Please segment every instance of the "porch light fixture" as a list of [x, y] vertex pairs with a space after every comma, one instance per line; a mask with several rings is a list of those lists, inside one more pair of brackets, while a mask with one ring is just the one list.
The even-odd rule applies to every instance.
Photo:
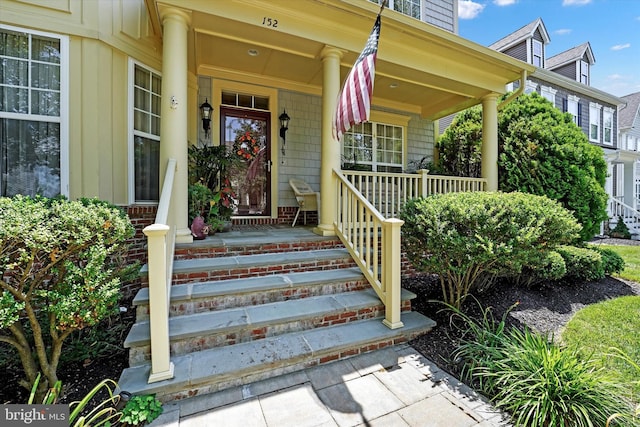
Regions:
[[200, 107], [202, 123], [203, 129], [205, 133], [205, 137], [208, 137], [210, 128], [211, 116], [213, 111], [213, 107], [208, 103], [208, 98], [206, 98], [204, 103]]
[[288, 129], [290, 118], [287, 114], [285, 109], [283, 113], [279, 116], [280, 126], [280, 136], [283, 140], [282, 151], [282, 155], [284, 156], [285, 155], [286, 133]]

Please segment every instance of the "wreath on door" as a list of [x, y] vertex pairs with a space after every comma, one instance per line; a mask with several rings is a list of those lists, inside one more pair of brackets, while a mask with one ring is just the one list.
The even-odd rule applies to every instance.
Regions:
[[251, 134], [249, 131], [247, 131], [240, 135], [236, 140], [233, 147], [235, 152], [238, 156], [244, 160], [249, 161], [256, 157], [259, 153], [261, 149], [260, 144]]

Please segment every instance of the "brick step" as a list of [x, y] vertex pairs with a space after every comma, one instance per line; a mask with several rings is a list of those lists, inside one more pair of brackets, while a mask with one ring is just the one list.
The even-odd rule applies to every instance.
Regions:
[[149, 384], [147, 380], [150, 372], [150, 364], [145, 364], [125, 369], [118, 382], [122, 389], [135, 394], [157, 394], [158, 398], [164, 402], [217, 391], [300, 370], [320, 364], [353, 356], [404, 342], [430, 330], [436, 324], [432, 320], [416, 312], [404, 312], [402, 316], [403, 328], [392, 330], [383, 325], [380, 318], [370, 319], [322, 328], [292, 332], [286, 334], [243, 343], [194, 352], [187, 355], [171, 357], [176, 369], [174, 378]]
[[[345, 248], [328, 249], [232, 256], [211, 258], [174, 260], [172, 281], [173, 285], [188, 283], [253, 277], [283, 273], [333, 269], [353, 267], [355, 263]], [[141, 268], [141, 281], [143, 286], [147, 286], [147, 264]]]
[[[368, 289], [370, 286], [358, 267], [340, 269], [292, 273], [218, 281], [191, 283], [172, 286], [169, 310], [170, 316], [174, 316], [268, 303], [309, 297]], [[132, 302], [137, 308], [137, 321], [143, 321], [149, 318], [149, 288], [142, 288]]]
[[[256, 340], [302, 330], [318, 328], [384, 316], [385, 308], [373, 290], [367, 289], [361, 291], [340, 293], [272, 303], [172, 317], [169, 321], [169, 328], [171, 355], [178, 356], [201, 350]], [[150, 357], [150, 342], [149, 321], [134, 323], [123, 345], [129, 349], [129, 365], [134, 366], [147, 362]], [[403, 311], [409, 311], [411, 307], [410, 300], [416, 296], [412, 293], [404, 289], [401, 296], [403, 301]]]
[[251, 230], [241, 229], [225, 233], [218, 233], [205, 239], [186, 244], [176, 244], [174, 256], [176, 260], [202, 258], [259, 254], [264, 253], [294, 252], [299, 251], [339, 248], [343, 247], [342, 243], [336, 236], [319, 236], [312, 233], [306, 228], [295, 228], [287, 227], [279, 230]]

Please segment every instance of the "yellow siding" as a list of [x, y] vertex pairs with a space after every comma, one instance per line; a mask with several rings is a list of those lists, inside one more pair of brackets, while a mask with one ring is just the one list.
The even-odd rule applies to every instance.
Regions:
[[0, 22], [9, 25], [69, 36], [69, 192], [70, 198], [87, 197], [98, 197], [119, 204], [128, 204], [128, 59], [133, 58], [151, 68], [161, 70], [161, 39], [159, 33], [154, 35], [144, 0], [0, 0]]

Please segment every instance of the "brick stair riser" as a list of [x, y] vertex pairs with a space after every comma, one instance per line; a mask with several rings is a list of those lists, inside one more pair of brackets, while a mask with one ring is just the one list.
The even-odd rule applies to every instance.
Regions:
[[338, 240], [327, 240], [325, 241], [317, 241], [290, 243], [291, 242], [259, 245], [231, 246], [232, 247], [220, 246], [216, 246], [189, 248], [176, 247], [175, 252], [175, 259], [178, 260], [219, 257], [224, 256], [234, 256], [273, 253], [292, 252], [314, 250], [342, 248], [343, 244]]
[[[365, 279], [356, 281], [329, 283], [319, 283], [291, 288], [268, 290], [250, 293], [214, 296], [178, 301], [170, 303], [169, 310], [170, 317], [193, 314], [226, 309], [299, 299], [317, 296], [364, 290], [371, 286]], [[136, 312], [137, 322], [149, 320], [149, 308], [148, 304], [137, 305]]]
[[260, 371], [254, 370], [231, 376], [218, 376], [215, 381], [204, 382], [190, 385], [187, 390], [183, 386], [176, 390], [168, 387], [155, 396], [161, 401], [166, 402], [180, 400], [227, 389], [298, 371], [323, 364], [345, 359], [391, 346], [403, 344], [421, 334], [418, 333], [369, 343], [357, 348], [317, 354], [303, 358], [296, 362], [286, 361], [280, 366], [272, 366], [268, 369]]
[[[350, 258], [323, 260], [287, 264], [256, 266], [224, 269], [218, 269], [209, 271], [205, 271], [184, 273], [173, 273], [172, 280], [172, 284], [182, 284], [209, 281], [214, 281], [232, 279], [238, 279], [268, 275], [300, 272], [346, 268], [350, 268], [356, 266], [355, 262]], [[142, 282], [144, 286], [148, 286], [145, 277]]]
[[[332, 313], [322, 316], [296, 320], [262, 326], [254, 326], [240, 327], [203, 336], [196, 336], [173, 340], [170, 344], [171, 356], [178, 356], [208, 349], [263, 339], [288, 333], [336, 325], [368, 319], [383, 318], [385, 313], [384, 305], [380, 305], [337, 313]], [[129, 348], [129, 366], [136, 366], [150, 362], [150, 345], [144, 345]], [[403, 301], [402, 311], [411, 311], [411, 305], [410, 301]]]

